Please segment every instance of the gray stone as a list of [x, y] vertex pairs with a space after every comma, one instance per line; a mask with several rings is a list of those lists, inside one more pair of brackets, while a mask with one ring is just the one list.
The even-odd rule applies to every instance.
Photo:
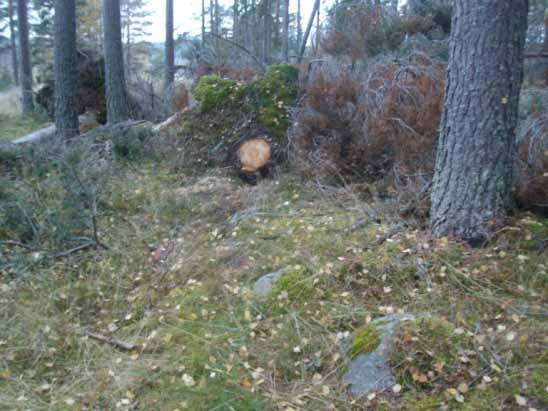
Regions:
[[271, 291], [275, 282], [279, 280], [286, 270], [286, 268], [282, 269], [265, 275], [259, 278], [256, 282], [253, 288], [253, 294], [257, 299], [261, 301], [265, 301], [268, 295]]
[[[381, 337], [380, 345], [370, 353], [357, 355], [357, 357], [350, 361], [347, 372], [343, 377], [343, 381], [348, 387], [349, 393], [353, 396], [362, 396], [377, 391], [383, 391], [388, 389], [395, 385], [396, 381], [391, 369], [389, 362], [389, 356], [396, 327], [401, 321], [410, 320], [416, 318], [410, 314], [395, 314], [377, 319], [373, 323], [377, 329]], [[349, 351], [354, 334], [352, 334], [348, 340], [343, 344], [343, 348], [346, 353]]]

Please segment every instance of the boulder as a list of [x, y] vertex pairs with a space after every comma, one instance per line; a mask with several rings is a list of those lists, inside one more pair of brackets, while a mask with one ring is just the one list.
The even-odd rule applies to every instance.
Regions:
[[272, 290], [273, 286], [282, 276], [285, 272], [287, 268], [283, 268], [283, 269], [264, 275], [257, 280], [253, 288], [253, 293], [254, 297], [261, 301], [266, 301], [268, 295]]
[[[363, 396], [373, 392], [387, 390], [395, 385], [396, 381], [389, 363], [390, 351], [393, 345], [393, 339], [396, 328], [400, 322], [411, 320], [415, 318], [412, 314], [395, 314], [377, 319], [360, 330], [353, 333], [343, 345], [343, 350], [350, 358], [347, 372], [343, 377], [344, 384], [348, 386], [349, 393], [353, 396]], [[359, 353], [360, 345], [365, 348], [363, 353]], [[365, 341], [365, 336], [369, 337], [369, 341]]]

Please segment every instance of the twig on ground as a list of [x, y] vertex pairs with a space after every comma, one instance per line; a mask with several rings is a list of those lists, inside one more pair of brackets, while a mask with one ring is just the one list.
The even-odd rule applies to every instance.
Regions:
[[88, 337], [106, 344], [108, 344], [120, 349], [128, 351], [132, 351], [136, 349], [138, 345], [123, 342], [114, 338], [110, 338], [97, 333], [85, 332], [84, 335]]

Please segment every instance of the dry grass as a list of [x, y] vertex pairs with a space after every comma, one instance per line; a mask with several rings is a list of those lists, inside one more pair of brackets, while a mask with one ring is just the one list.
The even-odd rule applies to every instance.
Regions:
[[[488, 248], [474, 251], [448, 239], [433, 240], [424, 232], [395, 225], [389, 215], [367, 213], [371, 204], [349, 191], [320, 192], [288, 174], [249, 188], [227, 178], [221, 169], [196, 177], [173, 174], [154, 164], [141, 164], [114, 182], [100, 229], [110, 250], [77, 254], [53, 263], [31, 255], [26, 277], [14, 278], [11, 272], [0, 273], [0, 321], [7, 326], [0, 328], [0, 406], [9, 409], [169, 409], [306, 410], [427, 409], [428, 403], [453, 409], [486, 410], [495, 402], [502, 409], [515, 410], [515, 395], [523, 396], [531, 407], [542, 409], [548, 405], [541, 376], [547, 365], [542, 350], [546, 327], [542, 306], [545, 301], [546, 255], [538, 248], [548, 232], [548, 222], [523, 214], [499, 234]], [[466, 345], [456, 338], [454, 350], [475, 359], [459, 363], [458, 373], [451, 369], [424, 385], [402, 379], [402, 393], [378, 393], [377, 398], [349, 399], [340, 379], [347, 365], [340, 349], [343, 336], [376, 317], [396, 311], [427, 313], [466, 333]], [[253, 300], [249, 291], [257, 277], [285, 266], [299, 266], [299, 276], [289, 278], [266, 305]], [[127, 353], [85, 338], [84, 330], [97, 331], [140, 346], [136, 351]], [[428, 377], [430, 363], [413, 348], [403, 370], [418, 369]], [[461, 405], [448, 389], [463, 382], [470, 388]], [[445, 337], [423, 333], [417, 335], [425, 345]], [[12, 257], [25, 258], [23, 250], [3, 250]], [[475, 357], [487, 360], [486, 366], [476, 367]], [[482, 343], [471, 350], [469, 342], [475, 338]], [[487, 390], [478, 384], [488, 376]]]

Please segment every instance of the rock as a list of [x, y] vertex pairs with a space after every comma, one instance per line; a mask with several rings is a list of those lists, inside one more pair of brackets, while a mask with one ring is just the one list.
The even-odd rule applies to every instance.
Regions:
[[272, 290], [274, 283], [278, 281], [282, 276], [285, 272], [287, 268], [282, 269], [265, 275], [259, 278], [256, 282], [253, 288], [253, 294], [257, 299], [261, 301], [265, 301], [268, 295]]
[[[350, 361], [347, 372], [343, 377], [343, 381], [348, 387], [349, 391], [352, 396], [363, 396], [375, 391], [381, 391], [386, 390], [394, 386], [396, 382], [389, 363], [389, 355], [396, 326], [402, 321], [410, 320], [416, 318], [410, 314], [395, 314], [380, 318], [372, 322], [379, 334], [380, 338], [380, 342], [374, 350], [368, 353], [358, 355]], [[356, 333], [353, 333], [348, 340], [343, 345], [344, 352], [348, 354], [351, 348], [354, 337]]]

